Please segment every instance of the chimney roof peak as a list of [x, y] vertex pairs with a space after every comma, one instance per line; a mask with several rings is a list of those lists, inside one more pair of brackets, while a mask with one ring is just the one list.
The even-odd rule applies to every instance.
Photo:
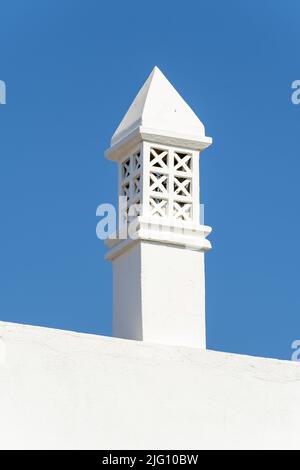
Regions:
[[179, 135], [188, 138], [200, 139], [205, 138], [205, 129], [203, 124], [192, 110], [156, 65], [138, 93], [118, 127], [113, 136], [111, 142], [112, 145], [118, 144], [132, 133], [141, 127], [158, 133], [162, 132], [165, 134]]

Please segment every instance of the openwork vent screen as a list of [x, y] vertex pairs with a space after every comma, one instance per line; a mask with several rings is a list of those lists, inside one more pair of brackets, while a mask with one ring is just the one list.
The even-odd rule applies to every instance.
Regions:
[[193, 215], [192, 178], [193, 173], [192, 162], [192, 154], [188, 153], [183, 153], [169, 149], [162, 149], [155, 147], [150, 147], [149, 176], [149, 196], [150, 212], [152, 216], [165, 217], [167, 218], [188, 221], [192, 220]]
[[[166, 149], [152, 146], [144, 157], [146, 160], [143, 170], [143, 179], [142, 176], [142, 156], [140, 150], [125, 159], [121, 165], [120, 195], [124, 197], [126, 204], [122, 211], [127, 219], [144, 213], [141, 204], [142, 202], [147, 205], [146, 212], [153, 217], [158, 217], [175, 220], [188, 221], [193, 220], [193, 154], [184, 152], [176, 151], [170, 148]], [[142, 194], [143, 186], [147, 195], [147, 198]]]
[[135, 153], [126, 159], [121, 165], [121, 169], [120, 196], [123, 196], [125, 204], [120, 209], [124, 216], [128, 219], [135, 216], [140, 215], [141, 207], [142, 178], [141, 171], [141, 152], [140, 150]]

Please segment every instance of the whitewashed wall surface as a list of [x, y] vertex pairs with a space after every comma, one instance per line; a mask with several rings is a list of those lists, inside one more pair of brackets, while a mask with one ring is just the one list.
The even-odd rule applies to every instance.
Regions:
[[0, 449], [91, 449], [176, 449], [300, 448], [300, 364], [296, 363], [228, 354], [183, 347], [161, 346], [139, 342], [0, 322]]

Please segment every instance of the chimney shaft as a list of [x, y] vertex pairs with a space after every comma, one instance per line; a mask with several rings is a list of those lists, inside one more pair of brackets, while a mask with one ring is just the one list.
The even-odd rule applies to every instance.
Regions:
[[205, 290], [204, 253], [212, 247], [206, 237], [210, 232], [211, 228], [200, 224], [199, 179], [199, 153], [211, 144], [211, 139], [205, 136], [205, 129], [201, 122], [156, 66], [133, 102], [113, 136], [111, 146], [107, 153], [108, 158], [119, 163], [119, 208], [122, 231], [127, 230], [129, 234], [124, 240], [121, 235], [108, 241], [109, 250], [107, 257], [113, 265], [113, 336], [159, 343], [205, 348]]

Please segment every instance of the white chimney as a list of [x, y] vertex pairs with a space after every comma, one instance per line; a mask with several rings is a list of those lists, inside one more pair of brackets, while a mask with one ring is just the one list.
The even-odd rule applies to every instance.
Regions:
[[128, 209], [119, 203], [120, 219], [136, 229], [134, 237], [110, 239], [107, 257], [113, 264], [113, 336], [150, 342], [206, 348], [205, 319], [205, 288], [204, 253], [212, 247], [206, 237], [211, 232], [211, 228], [200, 224], [199, 177], [199, 154], [213, 142], [205, 134], [205, 127], [159, 69], [155, 67], [138, 94], [112, 137], [111, 146], [106, 154], [108, 159], [116, 161], [119, 167], [119, 195], [128, 202]]

